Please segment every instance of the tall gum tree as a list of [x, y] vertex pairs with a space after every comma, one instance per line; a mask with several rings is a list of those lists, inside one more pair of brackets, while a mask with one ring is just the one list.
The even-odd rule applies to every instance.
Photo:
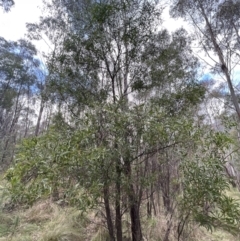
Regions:
[[[66, 1], [53, 1], [51, 8], [53, 14], [50, 18], [45, 18], [38, 26], [32, 25], [28, 26], [30, 30], [40, 29], [48, 31], [48, 35], [56, 47], [49, 65], [53, 80], [54, 85], [59, 89], [58, 96], [63, 100], [70, 100], [72, 109], [76, 114], [93, 100], [102, 102], [106, 98], [115, 104], [120, 105], [123, 110], [128, 108], [128, 104], [129, 94], [132, 90], [132, 85], [136, 82], [137, 76], [144, 74], [144, 69], [138, 69], [141, 59], [141, 55], [144, 44], [150, 40], [160, 14], [160, 12], [151, 1], [146, 1], [139, 0], [135, 1], [105, 1], [101, 2], [87, 1], [82, 2]], [[121, 213], [121, 209], [120, 202], [122, 194], [120, 179], [122, 175], [128, 176], [129, 183], [127, 189], [132, 227], [132, 235], [133, 240], [141, 240], [142, 236], [140, 222], [138, 197], [134, 190], [134, 186], [130, 182], [132, 176], [130, 157], [128, 155], [115, 159], [117, 176], [116, 183], [115, 219], [116, 235], [117, 240], [122, 240]], [[103, 189], [108, 228], [111, 240], [115, 240], [109, 201], [110, 197], [109, 185], [107, 180], [105, 180]], [[118, 148], [117, 141], [113, 147]], [[34, 37], [36, 32], [32, 31]]]
[[212, 59], [215, 63], [215, 71], [217, 74], [221, 73], [223, 74], [228, 85], [232, 101], [239, 121], [240, 123], [240, 111], [238, 98], [234, 86], [234, 71], [239, 64], [240, 59], [239, 50], [239, 32], [238, 28], [240, 23], [239, 20], [239, 14], [240, 6], [238, 1], [212, 0], [173, 0], [171, 11], [173, 17], [183, 17], [194, 26], [195, 32], [195, 36], [200, 36], [197, 40], [201, 49], [211, 58], [212, 51], [216, 54], [218, 61]]
[[[26, 116], [26, 122], [29, 122], [28, 117], [30, 109], [24, 104], [24, 100], [29, 99], [37, 80], [35, 72], [40, 62], [35, 58], [36, 54], [36, 49], [31, 43], [25, 40], [20, 40], [16, 42], [11, 41], [7, 41], [3, 38], [0, 38], [0, 94], [0, 116], [1, 114], [0, 123], [1, 149], [1, 162], [9, 162], [15, 150], [9, 151], [9, 146], [13, 146], [16, 144], [16, 140], [20, 137], [21, 133], [17, 127], [23, 114]], [[25, 131], [26, 133], [27, 123], [25, 123]]]

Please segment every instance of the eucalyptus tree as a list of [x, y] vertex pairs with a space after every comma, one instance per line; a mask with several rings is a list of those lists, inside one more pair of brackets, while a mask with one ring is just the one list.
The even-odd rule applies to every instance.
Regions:
[[[49, 37], [56, 46], [53, 56], [50, 63], [50, 72], [54, 73], [51, 77], [57, 80], [52, 83], [59, 90], [57, 94], [61, 99], [66, 100], [71, 104], [71, 111], [77, 112], [87, 105], [92, 104], [92, 100], [101, 102], [109, 98], [116, 104], [125, 103], [122, 108], [127, 108], [128, 96], [131, 91], [131, 85], [135, 82], [137, 74], [144, 71], [136, 68], [139, 66], [143, 44], [148, 41], [151, 37], [155, 27], [154, 22], [160, 13], [156, 8], [156, 4], [153, 4], [149, 1], [111, 1], [95, 2], [87, 1], [83, 2], [65, 1], [54, 1], [51, 9], [54, 13], [54, 17], [45, 19], [40, 23], [39, 27], [50, 33]], [[129, 204], [134, 240], [140, 240], [142, 235], [140, 226], [139, 207], [134, 192], [132, 185], [132, 189], [129, 193]], [[116, 180], [116, 189], [116, 216], [117, 239], [122, 240], [121, 215], [121, 209], [120, 205], [121, 193], [120, 181]], [[114, 239], [113, 230], [111, 222], [109, 198], [109, 187], [106, 179], [104, 186], [104, 197], [109, 230], [112, 241]], [[121, 165], [121, 160], [119, 157], [115, 165], [119, 178], [123, 175]], [[128, 172], [126, 170], [125, 175], [131, 175], [130, 168], [130, 162], [127, 160], [123, 160]], [[34, 28], [34, 25], [29, 25], [29, 28]]]
[[[86, 97], [92, 96], [95, 99], [97, 94], [100, 99], [111, 95], [114, 102], [127, 97], [131, 90], [131, 85], [135, 82], [135, 71], [137, 63], [139, 63], [142, 44], [150, 39], [155, 27], [154, 22], [159, 14], [154, 5], [146, 1], [132, 1], [131, 3], [123, 1], [111, 1], [95, 2], [87, 1], [83, 2], [63, 1], [54, 1], [51, 11], [54, 11], [54, 16], [44, 19], [38, 27], [45, 31], [56, 46], [53, 56], [51, 60], [54, 64], [53, 67], [50, 62], [50, 69], [54, 72], [55, 76], [59, 74], [56, 85], [61, 87], [64, 86], [65, 96], [68, 89], [70, 96], [79, 94], [78, 104], [86, 102]], [[29, 29], [35, 29], [36, 25], [29, 25]], [[148, 17], [149, 21], [145, 21]], [[130, 75], [134, 77], [130, 79]], [[99, 92], [102, 94], [100, 97]]]
[[[194, 32], [200, 47], [207, 55], [213, 63], [213, 69], [215, 73], [223, 76], [227, 83], [231, 96], [232, 102], [236, 111], [239, 122], [240, 120], [240, 111], [236, 89], [234, 86], [236, 80], [234, 76], [235, 71], [239, 64], [239, 37], [238, 28], [240, 23], [239, 18], [240, 6], [239, 1], [211, 0], [199, 0], [195, 1], [191, 0], [173, 0], [171, 12], [173, 17], [183, 17], [194, 26], [195, 32]], [[217, 59], [213, 57], [217, 55]]]
[[0, 63], [0, 92], [1, 90], [0, 103], [1, 120], [0, 124], [1, 146], [2, 153], [1, 154], [1, 162], [5, 161], [6, 158], [10, 159], [13, 154], [12, 152], [8, 153], [10, 144], [14, 146], [14, 144], [19, 136], [18, 125], [22, 115], [25, 113], [26, 119], [26, 123], [25, 131], [29, 121], [28, 114], [30, 110], [24, 103], [32, 93], [36, 80], [35, 70], [38, 65], [38, 61], [35, 59], [36, 51], [35, 47], [32, 44], [25, 40], [20, 40], [17, 42], [11, 42], [1, 38], [0, 41], [0, 54], [1, 58]]

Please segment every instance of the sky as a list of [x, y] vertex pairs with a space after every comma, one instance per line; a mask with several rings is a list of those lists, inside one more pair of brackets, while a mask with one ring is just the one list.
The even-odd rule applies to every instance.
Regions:
[[38, 21], [39, 17], [41, 14], [40, 6], [42, 5], [42, 0], [15, 0], [15, 6], [13, 6], [10, 12], [5, 12], [4, 13], [2, 9], [0, 9], [0, 35], [8, 40], [16, 40], [20, 38], [23, 38], [25, 33], [26, 33], [26, 28], [25, 26], [26, 22], [34, 22]]
[[[3, 9], [0, 9], [0, 36], [6, 39], [6, 40], [10, 40], [15, 41], [22, 38], [26, 38], [27, 31], [26, 27], [26, 23], [35, 23], [39, 21], [39, 18], [42, 14], [42, 0], [15, 0], [15, 4], [9, 12], [4, 12]], [[49, 46], [42, 41], [32, 41], [35, 46], [36, 46], [39, 53], [39, 57], [42, 58], [42, 52], [49, 53]]]
[[[0, 36], [1, 36], [8, 40], [17, 40], [24, 37], [27, 32], [26, 29], [26, 22], [31, 23], [38, 22], [39, 18], [42, 14], [42, 0], [15, 0], [15, 4], [9, 12], [4, 12], [0, 8]], [[177, 21], [169, 18], [169, 15], [167, 9], [162, 16], [165, 22], [164, 26], [166, 26], [168, 30], [173, 31], [185, 24], [183, 21]]]

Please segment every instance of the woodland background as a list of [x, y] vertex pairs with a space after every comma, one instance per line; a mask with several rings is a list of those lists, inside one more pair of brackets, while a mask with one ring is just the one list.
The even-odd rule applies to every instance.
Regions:
[[[0, 240], [66, 240], [70, 241], [87, 240], [133, 241], [152, 240], [212, 240], [239, 240], [240, 216], [239, 190], [240, 186], [239, 163], [239, 138], [240, 110], [239, 106], [240, 16], [240, 2], [232, 0], [174, 0], [168, 1], [158, 0], [44, 0], [44, 12], [38, 23], [27, 23], [28, 36], [15, 42], [0, 37], [0, 131], [1, 191]], [[188, 27], [170, 33], [163, 23], [162, 12], [168, 7], [172, 18], [185, 20]], [[44, 39], [51, 43], [52, 49], [49, 53], [40, 53], [33, 43]], [[0, 0], [0, 7], [9, 12], [14, 4], [13, 0]]]

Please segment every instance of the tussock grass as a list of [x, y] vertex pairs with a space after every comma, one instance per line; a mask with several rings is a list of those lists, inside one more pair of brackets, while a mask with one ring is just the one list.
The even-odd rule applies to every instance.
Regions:
[[[4, 205], [9, 199], [8, 194], [1, 181], [0, 182], [0, 241], [105, 241], [109, 240], [108, 232], [102, 222], [101, 218], [93, 212], [84, 215], [79, 211], [73, 208], [67, 207], [61, 207], [49, 200], [41, 201], [35, 204], [31, 208], [19, 210], [20, 209], [9, 212], [2, 209]], [[142, 225], [144, 237], [146, 241], [161, 241], [166, 231], [168, 226], [167, 222], [169, 218], [163, 210], [155, 216], [151, 218], [147, 218], [147, 214], [143, 213]], [[189, 228], [190, 234], [187, 239], [189, 241], [200, 241], [204, 240], [209, 241], [236, 241], [240, 240], [240, 237], [233, 236], [221, 229], [214, 230], [212, 233], [202, 228], [196, 226], [192, 226]], [[127, 215], [123, 215], [123, 231], [124, 241], [130, 241], [129, 237], [131, 236], [130, 227], [130, 219]], [[174, 233], [178, 224], [177, 220], [173, 220], [172, 229], [169, 237], [169, 241], [176, 241], [176, 233]], [[232, 197], [240, 200], [240, 192], [235, 189], [231, 189], [227, 194]]]
[[[189, 224], [186, 228], [186, 233], [182, 235], [183, 240], [190, 241], [203, 241], [201, 240], [210, 241], [240, 241], [240, 233], [236, 235], [233, 235], [225, 230], [221, 227], [217, 228], [211, 232], [202, 227], [193, 224]], [[151, 218], [147, 218], [147, 216], [145, 213], [142, 217], [142, 220], [144, 237], [146, 241], [162, 241], [167, 230], [169, 217], [166, 213], [165, 210], [160, 208], [156, 216], [152, 216]], [[177, 241], [177, 233], [176, 233], [178, 225], [178, 221], [176, 217], [173, 217], [172, 222], [172, 227], [169, 236], [169, 241]], [[238, 189], [232, 188], [226, 192], [227, 195], [235, 199], [240, 201], [240, 193]]]
[[43, 230], [45, 230], [45, 231], [42, 236], [41, 241], [78, 241], [85, 240], [86, 236], [85, 229], [86, 219], [80, 212], [70, 208], [66, 209], [63, 209], [59, 208], [57, 214], [55, 211], [55, 213], [49, 222], [48, 222], [43, 226]]
[[101, 227], [100, 227], [93, 237], [92, 236], [91, 241], [105, 241], [109, 240], [109, 236], [107, 230], [105, 228]]
[[[85, 231], [84, 231], [88, 222], [87, 218], [78, 211], [72, 208], [66, 208], [64, 209], [60, 207], [48, 200], [48, 201], [39, 202], [32, 207], [26, 210], [16, 211], [10, 214], [4, 213], [0, 217], [1, 220], [0, 225], [0, 233], [1, 241], [5, 241], [9, 240], [14, 241], [22, 241], [20, 240], [29, 241], [27, 240], [36, 241], [82, 241], [87, 240], [87, 235]], [[14, 223], [14, 219], [17, 220]]]

